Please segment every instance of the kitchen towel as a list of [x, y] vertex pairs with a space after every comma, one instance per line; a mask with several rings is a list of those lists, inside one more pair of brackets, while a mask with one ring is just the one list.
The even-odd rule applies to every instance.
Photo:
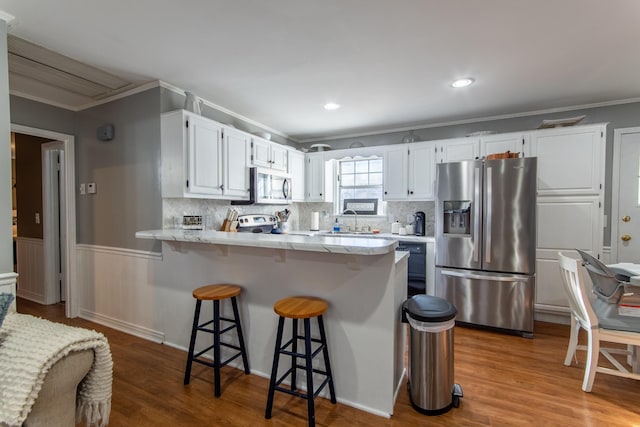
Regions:
[[319, 231], [319, 212], [312, 212], [311, 215], [311, 223], [310, 230], [313, 231]]

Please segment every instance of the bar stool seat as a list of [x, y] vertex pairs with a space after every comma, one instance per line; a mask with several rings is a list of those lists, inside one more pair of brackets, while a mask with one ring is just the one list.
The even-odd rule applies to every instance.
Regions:
[[[331, 403], [336, 404], [335, 393], [329, 358], [326, 336], [323, 320], [323, 315], [328, 307], [328, 303], [320, 298], [301, 296], [283, 298], [274, 304], [274, 310], [279, 316], [275, 350], [271, 374], [265, 418], [271, 419], [274, 394], [277, 391], [307, 399], [308, 413], [308, 425], [311, 427], [315, 426], [315, 412], [314, 399], [327, 384], [329, 388]], [[278, 380], [277, 375], [280, 353], [291, 357], [291, 367]], [[304, 369], [306, 374], [306, 383], [307, 393], [297, 392], [296, 375], [297, 369]], [[292, 319], [292, 338], [283, 345], [282, 340], [285, 318]], [[321, 352], [323, 353], [325, 371], [312, 367], [312, 359]], [[320, 339], [314, 338], [311, 335], [310, 319], [317, 317]], [[324, 381], [314, 391], [313, 378], [313, 373], [325, 375]], [[304, 335], [298, 335], [298, 319], [303, 319], [304, 327]], [[298, 340], [304, 340], [304, 353], [299, 353], [297, 349]], [[288, 377], [292, 379], [290, 388], [281, 387], [281, 383]], [[297, 362], [298, 358], [304, 359], [305, 364], [299, 366]], [[319, 344], [313, 351], [312, 343]], [[291, 346], [291, 350], [287, 349]]]
[[[243, 290], [240, 286], [232, 284], [211, 284], [194, 289], [192, 294], [196, 301], [193, 325], [184, 379], [184, 384], [188, 385], [190, 381], [192, 362], [196, 362], [214, 368], [214, 394], [217, 398], [221, 395], [220, 376], [220, 368], [241, 356], [245, 374], [250, 373], [244, 340], [236, 298]], [[198, 331], [214, 334], [214, 344], [194, 354]], [[200, 324], [200, 314], [202, 301], [213, 301], [213, 319]], [[227, 299], [231, 300], [234, 315], [233, 319], [220, 316], [220, 301]], [[238, 339], [238, 346], [221, 341], [221, 335], [235, 328]], [[221, 346], [239, 351], [224, 361], [221, 361]], [[212, 349], [214, 350], [213, 362], [199, 358], [199, 357]], [[221, 321], [229, 322], [231, 325], [221, 329]], [[213, 327], [208, 328], [209, 324]]]

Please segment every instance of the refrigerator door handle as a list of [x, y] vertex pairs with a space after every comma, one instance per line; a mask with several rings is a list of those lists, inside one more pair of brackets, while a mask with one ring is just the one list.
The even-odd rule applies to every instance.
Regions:
[[486, 188], [485, 186], [486, 194], [485, 206], [486, 208], [486, 232], [484, 237], [485, 241], [485, 262], [490, 264], [491, 260], [491, 249], [492, 227], [492, 216], [493, 218], [492, 209], [492, 167], [487, 167], [485, 175], [486, 183]]
[[476, 167], [474, 171], [474, 202], [472, 206], [473, 210], [474, 223], [473, 238], [473, 261], [478, 262], [480, 248], [479, 247], [480, 242], [479, 239], [480, 216], [481, 212], [478, 211], [479, 206], [480, 194], [480, 168]]
[[530, 280], [530, 277], [526, 276], [501, 276], [483, 275], [466, 272], [462, 272], [450, 270], [441, 270], [441, 274], [447, 276], [466, 278], [470, 279], [485, 280], [495, 281], [510, 282], [526, 282]]

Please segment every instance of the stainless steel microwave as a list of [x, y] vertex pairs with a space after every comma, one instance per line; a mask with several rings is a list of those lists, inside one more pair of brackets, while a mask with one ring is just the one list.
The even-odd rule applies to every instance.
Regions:
[[250, 170], [250, 199], [247, 201], [232, 201], [231, 204], [236, 205], [261, 204], [291, 204], [291, 175], [287, 173], [266, 168], [252, 167]]

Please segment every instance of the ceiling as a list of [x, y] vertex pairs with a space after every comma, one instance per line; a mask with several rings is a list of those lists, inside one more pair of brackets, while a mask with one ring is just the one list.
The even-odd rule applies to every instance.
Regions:
[[[323, 0], [189, 0], [183, 1], [131, 0], [39, 0], [36, 4], [23, 0], [0, 0], [0, 10], [15, 16], [8, 31], [13, 36], [38, 46], [62, 55], [80, 62], [68, 66], [75, 72], [85, 64], [103, 79], [79, 84], [88, 87], [89, 93], [76, 93], [58, 84], [65, 76], [56, 76], [56, 84], [42, 82], [25, 71], [15, 73], [15, 60], [10, 58], [10, 91], [78, 109], [92, 101], [153, 80], [161, 80], [298, 140], [306, 142], [328, 137], [389, 130], [511, 114], [640, 98], [640, 0], [548, 0], [526, 1], [500, 0]], [[452, 79], [473, 76], [476, 84], [464, 89], [451, 88]], [[343, 107], [334, 111], [323, 110], [324, 103], [337, 102]], [[53, 68], [68, 74], [59, 60]]]

